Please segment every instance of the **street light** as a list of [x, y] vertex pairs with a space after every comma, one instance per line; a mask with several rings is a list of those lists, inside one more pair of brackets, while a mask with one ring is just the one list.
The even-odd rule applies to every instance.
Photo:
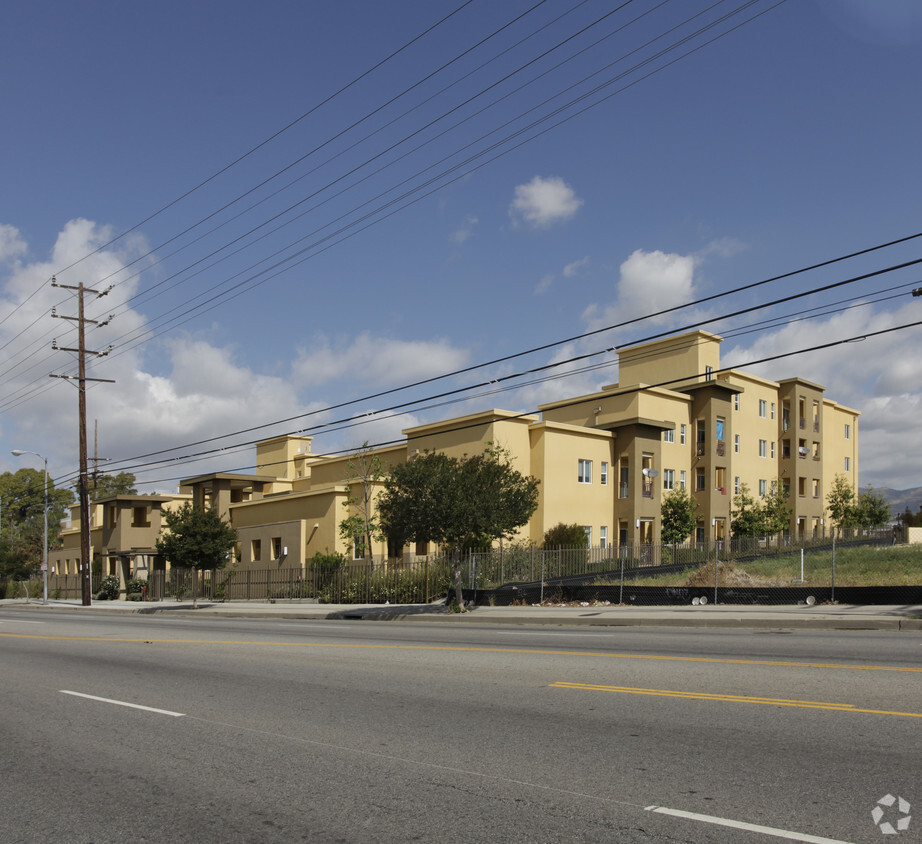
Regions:
[[44, 502], [43, 513], [44, 517], [43, 530], [43, 560], [42, 564], [43, 572], [43, 604], [48, 605], [48, 487], [48, 472], [47, 468], [48, 462], [47, 457], [33, 451], [14, 449], [11, 454], [18, 457], [27, 454], [31, 454], [38, 457], [44, 461]]

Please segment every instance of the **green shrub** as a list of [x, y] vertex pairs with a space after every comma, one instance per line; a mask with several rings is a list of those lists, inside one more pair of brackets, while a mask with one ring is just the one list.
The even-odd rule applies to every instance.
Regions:
[[109, 575], [103, 579], [99, 591], [96, 596], [96, 600], [114, 600], [118, 599], [120, 590], [120, 583], [118, 575]]

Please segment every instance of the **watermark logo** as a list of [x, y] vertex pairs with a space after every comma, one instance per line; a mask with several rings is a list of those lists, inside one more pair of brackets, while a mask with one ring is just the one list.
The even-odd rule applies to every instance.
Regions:
[[911, 821], [910, 804], [901, 797], [895, 797], [889, 793], [878, 800], [871, 813], [874, 823], [883, 835], [895, 835], [908, 830]]

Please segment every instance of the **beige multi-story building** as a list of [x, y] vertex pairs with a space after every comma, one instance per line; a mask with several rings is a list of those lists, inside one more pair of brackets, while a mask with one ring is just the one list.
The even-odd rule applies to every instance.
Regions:
[[[693, 493], [697, 506], [697, 528], [690, 539], [705, 543], [728, 537], [734, 496], [745, 486], [755, 498], [767, 495], [775, 483], [787, 491], [792, 512], [788, 533], [800, 539], [824, 534], [824, 501], [837, 473], [858, 489], [858, 412], [826, 398], [822, 386], [798, 377], [774, 382], [741, 370], [720, 368], [720, 337], [701, 330], [621, 350], [618, 382], [593, 393], [542, 405], [536, 413], [521, 414], [496, 409], [405, 429], [406, 442], [374, 451], [383, 471], [428, 450], [456, 456], [477, 454], [493, 443], [506, 449], [515, 468], [540, 480], [538, 508], [517, 538], [540, 544], [546, 531], [560, 522], [583, 525], [592, 546], [603, 547], [659, 543], [663, 495], [683, 487]], [[256, 450], [256, 475], [213, 473], [183, 480], [178, 498], [218, 510], [239, 532], [238, 564], [245, 568], [301, 568], [318, 552], [335, 551], [360, 558], [363, 549], [341, 537], [339, 528], [368, 487], [372, 503], [381, 488], [380, 478], [364, 485], [352, 457], [312, 454], [310, 437], [283, 436], [260, 442]], [[424, 555], [435, 550], [421, 545], [403, 549], [375, 539], [370, 550], [376, 559]], [[121, 559], [141, 542], [127, 537], [114, 544], [101, 533], [93, 541], [98, 553]], [[113, 503], [132, 513], [140, 505], [121, 496]], [[140, 497], [150, 502], [151, 514], [169, 502], [152, 497]]]

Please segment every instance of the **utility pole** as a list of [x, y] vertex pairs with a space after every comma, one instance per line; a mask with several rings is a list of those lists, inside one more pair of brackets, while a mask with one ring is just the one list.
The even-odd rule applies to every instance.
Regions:
[[[58, 315], [54, 310], [51, 316], [78, 322], [78, 348], [59, 347], [61, 351], [75, 352], [78, 356], [78, 375], [76, 379], [78, 392], [80, 483], [79, 488], [82, 575], [81, 582], [82, 606], [90, 606], [92, 597], [91, 568], [92, 561], [90, 539], [88, 462], [87, 455], [86, 405], [86, 381], [115, 383], [113, 379], [87, 378], [86, 373], [86, 358], [88, 354], [104, 356], [110, 351], [111, 347], [103, 351], [91, 351], [86, 349], [85, 340], [85, 325], [89, 323], [98, 327], [108, 324], [112, 316], [102, 322], [86, 319], [84, 309], [84, 293], [90, 293], [98, 297], [106, 295], [112, 287], [100, 292], [84, 287], [82, 282], [76, 286], [58, 284], [53, 276], [51, 284], [55, 287], [76, 291], [78, 299], [78, 317]], [[63, 378], [71, 381], [76, 380], [71, 375], [53, 375], [51, 377]], [[52, 345], [54, 349], [59, 349], [55, 340]]]

